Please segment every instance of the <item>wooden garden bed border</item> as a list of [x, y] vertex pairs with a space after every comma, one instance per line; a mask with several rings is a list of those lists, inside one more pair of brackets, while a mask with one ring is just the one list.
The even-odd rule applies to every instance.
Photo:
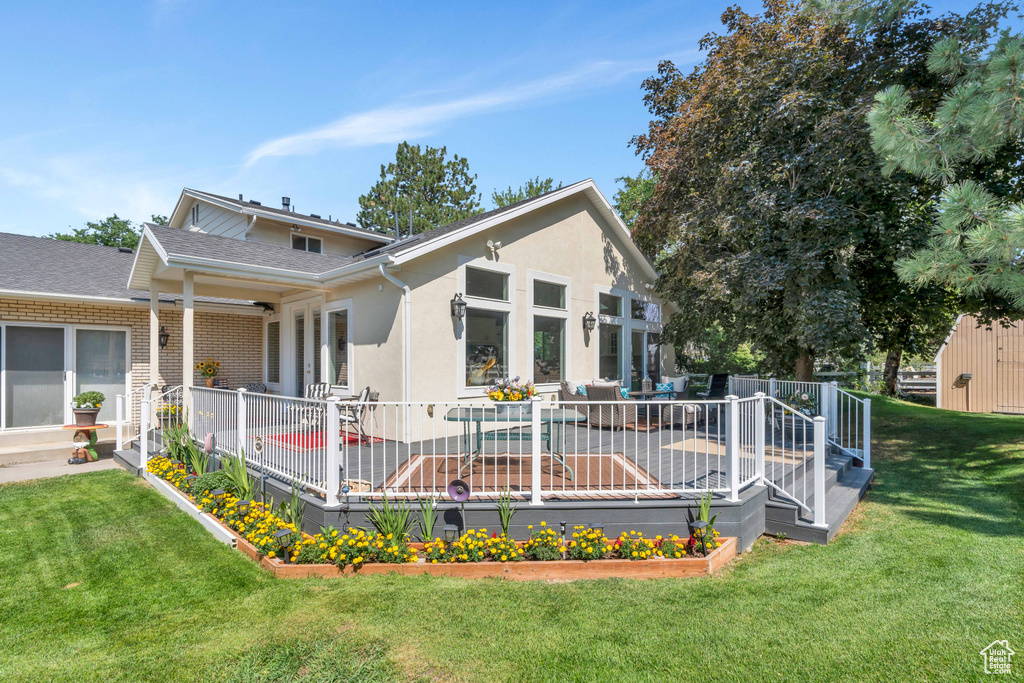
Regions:
[[[709, 575], [718, 571], [737, 556], [737, 539], [733, 537], [720, 538], [722, 544], [706, 557], [658, 558], [636, 561], [621, 559], [605, 559], [589, 561], [573, 560], [463, 563], [428, 563], [424, 561], [403, 564], [369, 563], [355, 570], [350, 566], [342, 567], [332, 564], [287, 564], [279, 559], [262, 556], [252, 544], [214, 515], [200, 511], [184, 493], [160, 478], [150, 475], [145, 478], [167, 498], [198, 520], [221, 541], [228, 534], [234, 541], [234, 547], [279, 579], [319, 578], [385, 574], [446, 576], [465, 578], [483, 578], [494, 577], [515, 580], [579, 580], [613, 578], [679, 578]], [[421, 549], [423, 544], [413, 542], [411, 546]]]

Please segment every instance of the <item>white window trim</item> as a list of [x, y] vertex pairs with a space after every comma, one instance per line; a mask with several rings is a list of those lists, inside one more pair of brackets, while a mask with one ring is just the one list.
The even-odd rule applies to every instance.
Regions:
[[[279, 313], [275, 313], [264, 318], [263, 331], [263, 348], [262, 357], [263, 371], [262, 375], [263, 381], [267, 388], [278, 393], [281, 393], [281, 374], [282, 370], [281, 361], [281, 357], [283, 353], [283, 326], [282, 315]], [[279, 323], [279, 346], [278, 350], [279, 382], [273, 382], [269, 381], [269, 366], [268, 362], [269, 342], [268, 325], [273, 322]]]
[[[353, 298], [343, 299], [326, 302], [322, 309], [322, 328], [321, 332], [322, 348], [322, 357], [321, 364], [323, 375], [322, 381], [330, 383], [332, 392], [343, 397], [355, 395], [353, 387], [358, 386], [355, 380], [355, 365], [354, 361], [355, 347], [353, 339]], [[335, 385], [329, 375], [331, 348], [327, 342], [330, 325], [328, 321], [330, 313], [346, 310], [347, 326], [348, 385]]]
[[[309, 253], [323, 253], [323, 238], [317, 236], [313, 236], [294, 230], [290, 234], [290, 241], [289, 246], [293, 249], [297, 250], [292, 245], [291, 241], [295, 236], [302, 237], [305, 241], [306, 248], [302, 251]], [[320, 252], [309, 252], [308, 243], [309, 239], [314, 239], [320, 241]]]
[[[535, 321], [537, 316], [549, 318], [561, 318], [564, 322], [564, 329], [563, 368], [565, 380], [569, 380], [573, 376], [571, 364], [572, 352], [572, 325], [570, 324], [572, 303], [571, 278], [533, 270], [527, 270], [528, 284], [527, 299], [529, 306], [529, 324], [530, 374], [539, 390], [549, 390], [556, 389], [560, 386], [560, 382], [550, 382], [538, 384], [533, 376], [536, 366], [535, 331]], [[534, 292], [534, 283], [538, 281], [565, 286], [565, 309], [562, 309], [535, 305]]]
[[[505, 312], [508, 313], [508, 372], [511, 377], [518, 376], [516, 357], [517, 320], [516, 311], [517, 287], [515, 266], [499, 263], [484, 257], [475, 257], [459, 253], [457, 275], [457, 292], [462, 294], [468, 308]], [[508, 278], [509, 301], [505, 301], [469, 296], [466, 289], [466, 266], [484, 270], [506, 274]], [[484, 397], [487, 393], [487, 386], [468, 386], [466, 382], [466, 339], [464, 321], [460, 321], [457, 330], [457, 352], [456, 375], [457, 398]]]
[[[131, 392], [133, 379], [132, 366], [132, 331], [130, 326], [91, 324], [75, 324], [10, 320], [0, 322], [0, 395], [6, 390], [6, 351], [8, 336], [6, 327], [32, 327], [59, 328], [63, 330], [64, 338], [64, 364], [63, 381], [65, 397], [64, 416], [64, 423], [69, 424], [73, 418], [69, 400], [75, 395], [75, 386], [77, 382], [77, 330], [125, 331], [125, 340], [126, 374], [123, 395]], [[6, 402], [0, 405], [0, 431], [9, 432], [34, 431], [52, 429], [52, 426], [13, 428], [8, 429], [6, 423]], [[105, 397], [108, 402], [117, 397]]]
[[[631, 379], [632, 335], [633, 330], [641, 330], [646, 332], [663, 333], [663, 323], [636, 320], [631, 317], [633, 299], [651, 303], [656, 303], [663, 308], [660, 315], [664, 316], [664, 305], [649, 294], [643, 294], [603, 285], [595, 285], [594, 301], [595, 311], [600, 311], [600, 294], [608, 294], [620, 297], [622, 301], [622, 316], [597, 315], [597, 328], [603, 323], [621, 326], [620, 353], [620, 372], [623, 385]], [[600, 371], [600, 338], [598, 329], [595, 329], [596, 341], [594, 353], [594, 373], [596, 378]], [[644, 362], [646, 365], [646, 349], [644, 349]]]

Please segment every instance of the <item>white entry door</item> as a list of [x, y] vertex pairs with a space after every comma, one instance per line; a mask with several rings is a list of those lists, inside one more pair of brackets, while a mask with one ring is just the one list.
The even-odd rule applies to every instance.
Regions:
[[285, 318], [288, 329], [288, 342], [283, 349], [282, 367], [285, 368], [285, 392], [297, 396], [303, 396], [307, 385], [323, 381], [322, 362], [322, 303], [319, 298], [285, 304]]

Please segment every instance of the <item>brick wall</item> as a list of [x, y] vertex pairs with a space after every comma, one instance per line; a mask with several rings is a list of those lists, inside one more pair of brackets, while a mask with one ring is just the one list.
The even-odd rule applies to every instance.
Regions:
[[[38, 323], [111, 325], [130, 328], [133, 390], [149, 380], [149, 314], [147, 306], [117, 306], [0, 298], [0, 322], [34, 322]], [[221, 362], [221, 376], [232, 389], [262, 378], [263, 317], [259, 315], [239, 315], [215, 311], [196, 310], [195, 319], [195, 361], [210, 358]], [[161, 384], [180, 384], [182, 376], [182, 312], [180, 308], [160, 310], [160, 322], [170, 336], [167, 347], [161, 351], [159, 359]], [[193, 384], [204, 384], [203, 379], [194, 371]]]

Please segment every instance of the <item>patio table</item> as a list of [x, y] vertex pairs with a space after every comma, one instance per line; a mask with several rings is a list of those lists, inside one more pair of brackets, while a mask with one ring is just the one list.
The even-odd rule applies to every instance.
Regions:
[[524, 433], [517, 432], [515, 436], [508, 432], [497, 431], [484, 433], [483, 423], [528, 424], [532, 423], [532, 409], [539, 409], [543, 433], [543, 438], [552, 457], [563, 465], [570, 479], [574, 479], [574, 471], [567, 464], [563, 453], [557, 452], [557, 445], [561, 439], [565, 423], [577, 423], [586, 421], [587, 417], [574, 409], [535, 407], [531, 405], [506, 405], [500, 406], [465, 407], [453, 408], [446, 413], [444, 420], [462, 423], [466, 448], [459, 474], [472, 465], [473, 460], [482, 455], [483, 440], [523, 440]]

